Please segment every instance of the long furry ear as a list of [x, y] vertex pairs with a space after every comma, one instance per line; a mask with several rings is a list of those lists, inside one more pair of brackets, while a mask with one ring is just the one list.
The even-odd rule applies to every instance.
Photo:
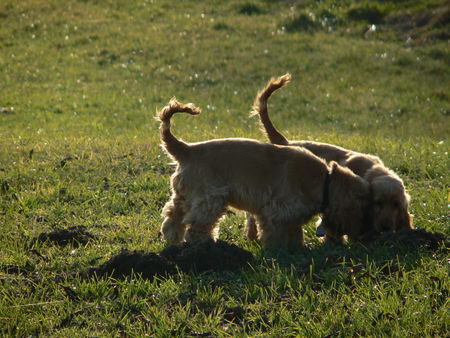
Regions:
[[396, 222], [396, 229], [397, 231], [403, 229], [414, 229], [413, 224], [412, 218], [413, 218], [411, 214], [408, 213], [406, 209], [402, 209], [404, 210], [401, 210], [397, 217]]
[[410, 195], [405, 192], [405, 203], [404, 205], [399, 212], [397, 216], [396, 221], [395, 228], [396, 226], [396, 231], [403, 229], [414, 229], [413, 222], [413, 217], [408, 211], [408, 207], [410, 199]]
[[402, 197], [402, 204], [401, 208], [398, 213], [395, 222], [395, 230], [397, 231], [403, 229], [414, 229], [413, 222], [413, 217], [408, 211], [408, 207], [410, 200], [410, 196], [405, 190], [404, 193]]
[[327, 225], [338, 235], [346, 234], [351, 241], [358, 241], [366, 232], [370, 231], [370, 222], [368, 219], [368, 213], [370, 201], [370, 188], [368, 182], [362, 178], [356, 175], [346, 168], [341, 166], [335, 162], [331, 162], [330, 194], [329, 195], [330, 201], [329, 206], [323, 215], [327, 221]]
[[360, 188], [364, 190], [368, 190], [369, 185], [367, 181], [359, 176], [355, 174], [349, 169], [340, 165], [336, 161], [331, 161], [329, 165], [331, 166], [330, 172], [332, 181], [334, 181], [335, 186], [347, 191], [350, 193], [357, 190], [351, 188]]

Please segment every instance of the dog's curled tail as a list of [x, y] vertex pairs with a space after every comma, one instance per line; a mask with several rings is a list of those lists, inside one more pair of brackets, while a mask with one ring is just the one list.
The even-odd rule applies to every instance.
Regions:
[[173, 115], [180, 112], [187, 113], [192, 115], [196, 115], [200, 114], [201, 110], [193, 105], [192, 103], [184, 104], [177, 101], [176, 98], [172, 98], [167, 106], [162, 109], [157, 115], [157, 119], [161, 120], [160, 131], [161, 139], [164, 144], [165, 149], [176, 159], [179, 160], [186, 156], [188, 151], [189, 146], [185, 143], [177, 138], [172, 134], [170, 129], [171, 125], [170, 120]]
[[283, 145], [287, 145], [289, 142], [275, 127], [272, 123], [269, 117], [268, 112], [267, 103], [269, 99], [273, 92], [287, 84], [291, 79], [291, 75], [288, 73], [276, 79], [272, 78], [268, 83], [265, 88], [258, 93], [253, 105], [251, 115], [259, 115], [260, 121], [262, 125], [262, 130], [265, 132], [271, 143], [276, 144]]

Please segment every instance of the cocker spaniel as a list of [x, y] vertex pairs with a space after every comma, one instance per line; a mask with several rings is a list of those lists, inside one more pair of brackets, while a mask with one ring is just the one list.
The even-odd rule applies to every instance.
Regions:
[[[303, 149], [307, 149], [327, 162], [335, 161], [340, 165], [349, 169], [354, 173], [369, 182], [371, 190], [371, 213], [372, 227], [375, 232], [386, 232], [412, 228], [412, 218], [408, 211], [410, 198], [400, 177], [384, 165], [380, 158], [372, 155], [360, 153], [331, 144], [308, 141], [289, 141], [277, 130], [271, 121], [268, 114], [267, 102], [273, 92], [285, 85], [292, 79], [289, 73], [276, 79], [271, 79], [263, 90], [259, 92], [254, 102], [252, 114], [259, 116], [262, 127], [271, 143], [288, 146], [296, 146]], [[247, 236], [256, 240], [257, 234], [255, 219], [249, 214], [247, 221]], [[325, 222], [328, 222], [327, 217], [322, 217], [322, 224], [326, 230]]]
[[275, 145], [244, 138], [234, 138], [216, 139], [195, 143], [186, 143], [175, 137], [170, 130], [172, 114], [182, 112], [194, 115], [200, 114], [200, 110], [191, 104], [182, 104], [173, 99], [156, 116], [161, 121], [160, 129], [163, 148], [176, 161], [176, 169], [171, 178], [172, 196], [163, 209], [164, 220], [161, 227], [161, 231], [165, 240], [170, 243], [216, 238], [218, 231], [218, 222], [229, 206], [246, 211], [255, 216], [258, 224], [258, 236], [264, 247], [283, 247], [292, 248], [304, 243], [301, 226], [310, 220], [312, 216], [322, 212], [329, 236], [339, 238], [345, 235], [357, 241], [366, 231], [370, 193], [369, 184], [357, 174], [333, 161], [328, 164], [305, 148]]

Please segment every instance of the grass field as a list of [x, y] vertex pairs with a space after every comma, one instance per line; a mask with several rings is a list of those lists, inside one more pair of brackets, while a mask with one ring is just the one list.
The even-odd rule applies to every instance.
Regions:
[[[275, 94], [271, 101], [272, 121], [291, 139], [306, 139], [333, 143], [377, 155], [401, 176], [412, 198], [411, 205], [415, 227], [448, 235], [450, 67], [448, 8], [445, 1], [213, 1], [189, 1], [35, 0], [23, 1], [3, 0], [0, 4], [0, 196], [0, 335], [5, 336], [338, 336], [446, 336], [450, 334], [448, 249], [433, 251], [421, 248], [347, 246], [343, 248], [323, 246], [315, 236], [313, 222], [304, 228], [308, 250], [272, 258], [257, 245], [245, 239], [243, 231], [244, 215], [238, 212], [228, 215], [221, 225], [220, 238], [253, 252], [257, 262], [245, 270], [227, 273], [184, 274], [148, 281], [137, 277], [123, 281], [107, 279], [83, 279], [76, 274], [105, 261], [125, 248], [159, 252], [166, 245], [158, 235], [161, 209], [169, 196], [170, 161], [159, 146], [158, 122], [152, 116], [174, 96], [183, 102], [193, 102], [204, 110], [199, 117], [175, 116], [173, 134], [192, 142], [222, 137], [247, 137], [264, 140], [256, 120], [247, 116], [255, 95], [271, 77], [291, 72], [292, 83]], [[41, 233], [83, 224], [97, 238], [85, 245], [61, 247], [33, 240]]]

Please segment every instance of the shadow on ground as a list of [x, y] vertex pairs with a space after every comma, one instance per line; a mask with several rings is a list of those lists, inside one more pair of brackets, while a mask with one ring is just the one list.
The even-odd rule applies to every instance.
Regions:
[[87, 276], [109, 276], [120, 279], [126, 278], [134, 274], [139, 274], [142, 278], [151, 279], [156, 276], [166, 276], [175, 274], [179, 270], [186, 273], [192, 272], [197, 273], [212, 271], [217, 272], [230, 271], [234, 271], [244, 267], [253, 262], [254, 258], [252, 253], [221, 240], [215, 242], [211, 240], [194, 243], [183, 243], [167, 247], [158, 254], [151, 252], [125, 250], [120, 253], [98, 267], [88, 269]]
[[306, 250], [302, 257], [295, 263], [285, 257], [280, 258], [280, 266], [292, 264], [300, 277], [308, 276], [318, 283], [325, 281], [321, 273], [326, 270], [334, 279], [341, 272], [347, 273], [348, 277], [362, 277], [367, 276], [369, 270], [367, 264], [371, 264], [379, 268], [382, 274], [389, 274], [402, 273], [412, 269], [420, 262], [420, 258], [425, 255], [433, 255], [437, 253], [448, 253], [450, 246], [449, 237], [441, 233], [434, 233], [419, 229], [405, 229], [392, 233], [387, 233], [376, 236], [363, 243], [356, 243], [349, 247], [326, 244], [318, 248]]
[[[411, 269], [423, 254], [449, 249], [450, 245], [448, 239], [444, 234], [428, 232], [420, 229], [413, 229], [384, 234], [372, 239], [369, 243], [355, 245], [351, 247], [331, 245], [326, 244], [318, 248], [312, 249], [302, 249], [298, 252], [293, 254], [284, 252], [275, 253], [263, 252], [262, 262], [274, 262], [282, 267], [294, 268], [300, 276], [318, 273], [323, 270], [332, 269], [346, 269], [350, 274], [363, 272], [365, 261], [372, 261], [378, 266], [382, 266], [393, 259], [407, 269]], [[97, 267], [90, 268], [86, 276], [110, 276], [121, 279], [137, 274], [146, 279], [151, 279], [157, 276], [167, 276], [174, 275], [178, 270], [187, 273], [193, 273], [235, 271], [252, 265], [256, 268], [259, 259], [255, 259], [252, 253], [221, 240], [192, 243], [184, 243], [170, 246], [158, 253], [139, 251], [123, 251]], [[388, 269], [391, 274], [401, 267], [390, 265]]]
[[[315, 278], [317, 282], [321, 281], [321, 272], [326, 271], [332, 277], [337, 276], [338, 272], [344, 270], [351, 274], [361, 274], [366, 270], [365, 263], [370, 262], [393, 273], [401, 269], [411, 270], [419, 262], [421, 256], [443, 251], [448, 253], [450, 246], [449, 237], [441, 233], [433, 233], [420, 229], [413, 229], [384, 234], [372, 239], [368, 242], [349, 246], [339, 246], [327, 244], [311, 249], [301, 249], [297, 252], [289, 253], [282, 251], [277, 253], [261, 251], [261, 257], [255, 258], [251, 252], [221, 240], [192, 243], [183, 243], [169, 246], [159, 253], [123, 250], [99, 266], [93, 267], [79, 273], [84, 277], [112, 277], [118, 279], [124, 279], [137, 275], [145, 279], [152, 280], [155, 276], [166, 277], [173, 276], [180, 271], [186, 273], [194, 273], [236, 271], [251, 266], [255, 268], [262, 265], [275, 264], [283, 268], [293, 269], [301, 279], [307, 276]], [[70, 245], [75, 246], [84, 245], [96, 240], [96, 236], [87, 231], [83, 226], [64, 229], [59, 229], [52, 232], [40, 234], [35, 240], [60, 246]], [[26, 266], [19, 266], [8, 264], [0, 265], [0, 271], [9, 274], [28, 274], [33, 268], [28, 262]], [[39, 254], [39, 258], [46, 259], [43, 255]], [[396, 264], [386, 264], [395, 260]]]

